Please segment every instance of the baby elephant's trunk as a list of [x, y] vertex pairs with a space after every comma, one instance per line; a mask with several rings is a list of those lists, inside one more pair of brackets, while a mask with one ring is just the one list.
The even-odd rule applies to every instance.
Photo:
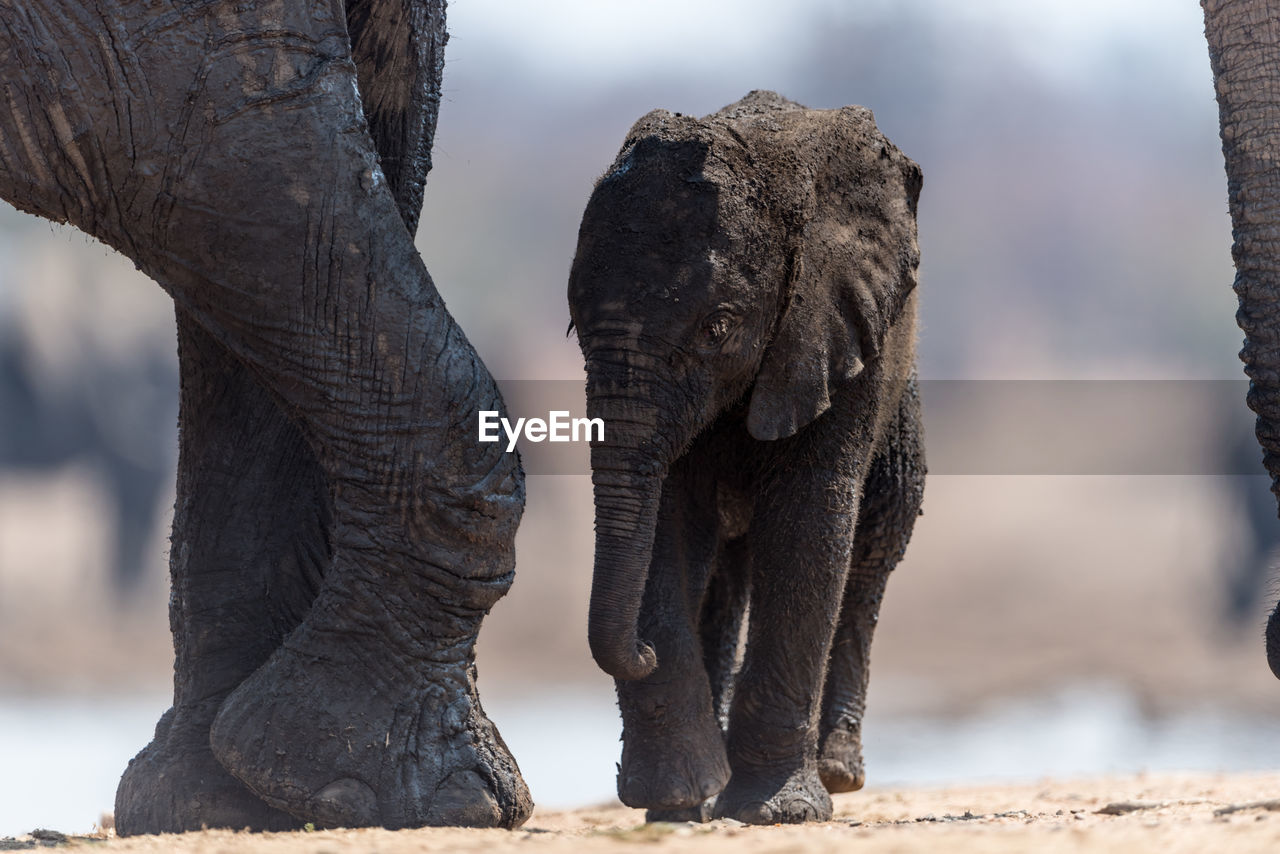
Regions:
[[656, 466], [610, 447], [597, 447], [592, 449], [592, 461], [596, 519], [596, 546], [589, 614], [589, 644], [594, 659], [603, 670], [618, 680], [642, 679], [657, 667], [656, 653], [651, 645], [638, 637], [638, 619], [652, 553], [662, 482]]

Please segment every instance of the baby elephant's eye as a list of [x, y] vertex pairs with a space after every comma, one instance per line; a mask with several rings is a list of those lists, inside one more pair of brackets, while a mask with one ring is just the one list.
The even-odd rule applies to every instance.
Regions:
[[697, 338], [697, 345], [703, 349], [714, 349], [720, 347], [729, 337], [736, 327], [737, 319], [731, 312], [722, 309], [714, 311], [702, 321]]

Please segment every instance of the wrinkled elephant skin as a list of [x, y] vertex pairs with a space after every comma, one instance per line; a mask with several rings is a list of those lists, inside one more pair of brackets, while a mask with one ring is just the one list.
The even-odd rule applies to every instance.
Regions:
[[150, 0], [0, 0], [0, 69], [7, 97], [0, 106], [0, 197], [30, 213], [72, 224], [128, 256], [175, 300], [181, 381], [179, 477], [171, 563], [171, 620], [176, 652], [174, 705], [123, 777], [117, 796], [117, 829], [124, 834], [220, 827], [274, 829], [301, 825], [519, 825], [532, 807], [518, 768], [478, 702], [473, 648], [482, 618], [510, 586], [525, 484], [518, 460], [456, 428], [481, 409], [504, 411], [495, 383], [447, 312], [413, 245], [438, 105], [445, 38], [443, 0], [321, 0], [317, 3]]
[[[864, 781], [860, 741], [871, 637], [887, 578], [906, 547], [922, 498], [925, 471], [915, 370], [916, 203], [922, 185], [920, 169], [882, 136], [866, 109], [809, 110], [771, 93], [756, 92], [702, 120], [658, 110], [639, 120], [587, 203], [569, 283], [570, 310], [586, 361], [588, 416], [604, 418], [606, 435], [591, 447], [597, 536], [588, 639], [598, 664], [616, 678], [624, 729], [618, 795], [656, 819], [726, 816], [754, 824], [829, 819], [829, 792], [859, 789]], [[744, 620], [745, 657], [736, 660]]]

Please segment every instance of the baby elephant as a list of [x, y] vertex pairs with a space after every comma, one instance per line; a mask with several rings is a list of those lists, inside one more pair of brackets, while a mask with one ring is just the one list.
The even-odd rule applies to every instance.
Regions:
[[605, 438], [591, 446], [597, 537], [588, 634], [595, 661], [616, 679], [624, 726], [618, 790], [624, 804], [650, 809], [650, 818], [731, 817], [751, 824], [830, 819], [830, 793], [859, 789], [864, 781], [860, 740], [871, 638], [888, 575], [903, 554], [921, 505], [925, 472], [915, 367], [916, 206], [922, 182], [920, 169], [880, 133], [867, 109], [810, 110], [770, 92], [756, 92], [702, 120], [658, 110], [638, 121], [587, 203], [569, 283], [570, 311], [586, 361], [588, 415], [605, 419]]

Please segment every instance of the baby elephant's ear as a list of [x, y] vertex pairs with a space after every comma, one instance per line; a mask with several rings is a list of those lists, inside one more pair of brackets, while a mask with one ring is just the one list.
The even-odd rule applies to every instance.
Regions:
[[789, 437], [828, 410], [844, 385], [855, 378], [880, 352], [886, 335], [915, 286], [919, 255], [916, 239], [915, 209], [921, 186], [920, 169], [879, 134], [866, 111], [849, 112], [841, 109], [834, 140], [822, 133], [816, 146], [824, 164], [813, 178], [811, 213], [801, 230], [791, 265], [791, 296], [764, 357], [749, 403], [747, 427], [754, 439], [771, 440]]

